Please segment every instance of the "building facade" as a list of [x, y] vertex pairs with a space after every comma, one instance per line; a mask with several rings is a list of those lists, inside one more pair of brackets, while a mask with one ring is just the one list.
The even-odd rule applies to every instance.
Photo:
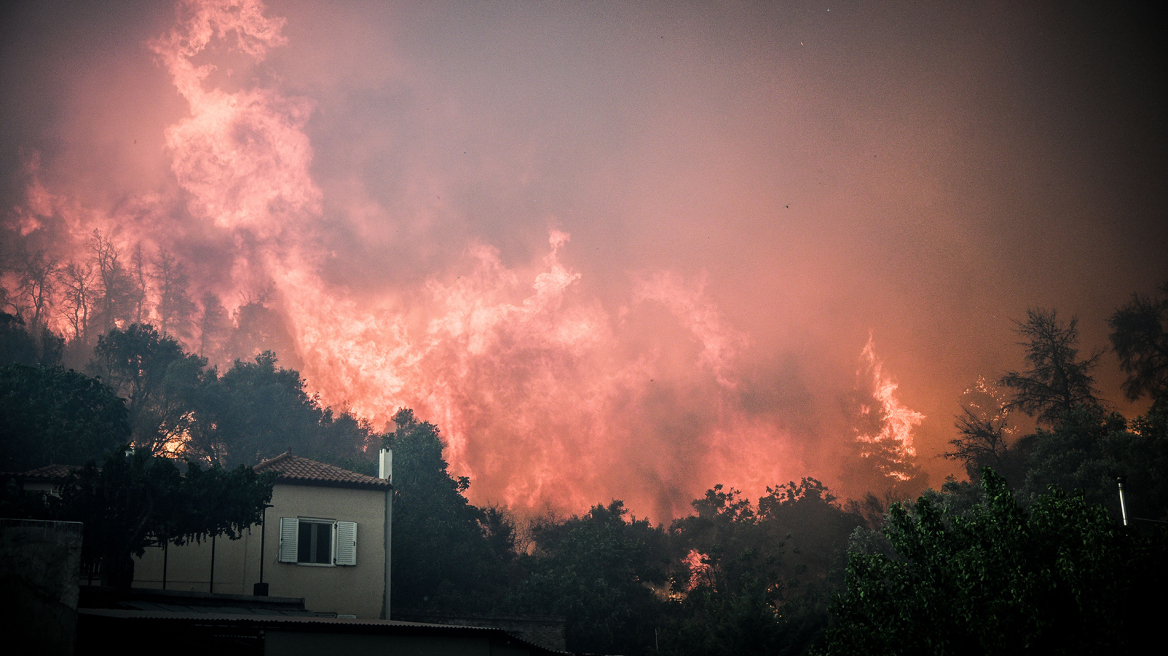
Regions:
[[287, 453], [256, 465], [256, 472], [273, 471], [280, 472], [262, 524], [250, 527], [237, 541], [222, 537], [179, 546], [174, 544], [151, 548], [135, 563], [134, 587], [250, 595], [259, 592], [278, 597], [302, 597], [308, 610], [364, 619], [385, 618], [388, 605], [389, 566], [392, 487], [383, 465], [383, 478], [373, 478]]

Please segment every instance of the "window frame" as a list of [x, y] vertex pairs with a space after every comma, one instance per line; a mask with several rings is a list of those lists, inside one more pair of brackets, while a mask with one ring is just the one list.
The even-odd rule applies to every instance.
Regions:
[[[327, 518], [297, 516], [280, 518], [279, 542], [277, 548], [277, 562], [312, 567], [353, 567], [357, 565], [356, 545], [357, 541], [357, 523]], [[300, 531], [302, 523], [307, 523], [328, 526], [330, 531], [328, 543], [329, 551], [327, 562], [314, 562], [302, 561], [300, 551]], [[343, 532], [346, 539], [346, 545], [340, 544]]]

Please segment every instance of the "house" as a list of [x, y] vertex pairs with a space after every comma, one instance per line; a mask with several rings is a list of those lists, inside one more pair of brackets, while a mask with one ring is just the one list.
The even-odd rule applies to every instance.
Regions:
[[151, 548], [135, 563], [134, 587], [186, 591], [302, 598], [308, 610], [361, 619], [386, 618], [389, 605], [390, 572], [389, 553], [392, 504], [390, 452], [382, 451], [382, 478], [375, 478], [291, 454], [291, 450], [254, 467], [257, 472], [274, 471], [280, 473], [262, 524], [251, 527], [237, 541], [221, 537], [182, 545], [169, 544]]

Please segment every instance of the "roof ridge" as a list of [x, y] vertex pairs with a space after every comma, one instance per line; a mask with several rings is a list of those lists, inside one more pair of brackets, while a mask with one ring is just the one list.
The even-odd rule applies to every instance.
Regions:
[[388, 480], [352, 471], [336, 465], [293, 455], [289, 451], [254, 466], [256, 471], [276, 471], [279, 475], [279, 480], [286, 483], [305, 484], [311, 483], [368, 486], [380, 488], [391, 486]]

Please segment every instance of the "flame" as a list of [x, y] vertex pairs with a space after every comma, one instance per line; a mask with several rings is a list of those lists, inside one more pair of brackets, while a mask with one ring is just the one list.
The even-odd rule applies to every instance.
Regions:
[[[452, 472], [471, 477], [473, 501], [501, 503], [521, 511], [551, 507], [576, 511], [613, 496], [665, 519], [687, 511], [688, 501], [718, 481], [760, 496], [767, 485], [807, 474], [802, 448], [775, 416], [749, 409], [743, 400], [742, 356], [752, 341], [728, 322], [709, 294], [704, 274], [692, 280], [669, 270], [640, 272], [620, 307], [609, 308], [583, 291], [583, 274], [564, 261], [572, 243], [569, 233], [551, 228], [541, 260], [508, 265], [492, 244], [468, 242], [454, 268], [432, 272], [421, 287], [364, 293], [327, 281], [321, 270], [326, 255], [319, 239], [326, 197], [312, 174], [313, 147], [305, 128], [315, 108], [312, 99], [286, 95], [266, 78], [261, 66], [272, 49], [295, 46], [283, 35], [284, 19], [270, 17], [259, 0], [205, 0], [180, 3], [175, 26], [147, 44], [190, 111], [163, 131], [175, 188], [126, 198], [110, 211], [96, 210], [41, 181], [36, 156], [29, 158], [26, 203], [14, 214], [23, 235], [62, 225], [77, 257], [95, 228], [125, 252], [138, 243], [149, 249], [168, 248], [186, 258], [200, 291], [211, 289], [225, 295], [229, 312], [256, 289], [266, 286], [295, 343], [294, 357], [310, 389], [326, 404], [343, 406], [380, 427], [403, 405], [442, 428]], [[857, 436], [860, 441], [893, 443], [904, 458], [913, 456], [911, 429], [924, 418], [898, 404], [869, 343], [864, 352], [878, 384], [876, 411], [885, 419], [880, 434]], [[204, 251], [172, 249], [185, 233], [196, 234]], [[195, 252], [227, 253], [228, 267], [200, 261]], [[359, 231], [381, 214], [371, 211], [350, 216]], [[658, 337], [658, 330], [681, 336], [674, 341]], [[235, 68], [216, 65], [225, 56]]]
[[861, 448], [860, 455], [866, 458], [872, 457], [878, 450], [882, 450], [890, 456], [885, 475], [896, 480], [905, 481], [912, 477], [909, 471], [916, 454], [913, 444], [913, 429], [921, 424], [926, 416], [904, 406], [895, 395], [898, 386], [891, 377], [883, 372], [883, 361], [876, 356], [873, 337], [869, 334], [869, 339], [861, 354], [861, 366], [856, 375], [863, 383], [871, 381], [873, 405], [864, 402], [860, 406], [860, 414], [875, 419], [878, 431], [857, 430], [856, 441], [862, 445], [872, 445]]
[[705, 584], [707, 585], [712, 584], [713, 568], [706, 555], [695, 549], [691, 549], [682, 560], [690, 572], [690, 577], [685, 588], [685, 592], [690, 592], [699, 586]]

